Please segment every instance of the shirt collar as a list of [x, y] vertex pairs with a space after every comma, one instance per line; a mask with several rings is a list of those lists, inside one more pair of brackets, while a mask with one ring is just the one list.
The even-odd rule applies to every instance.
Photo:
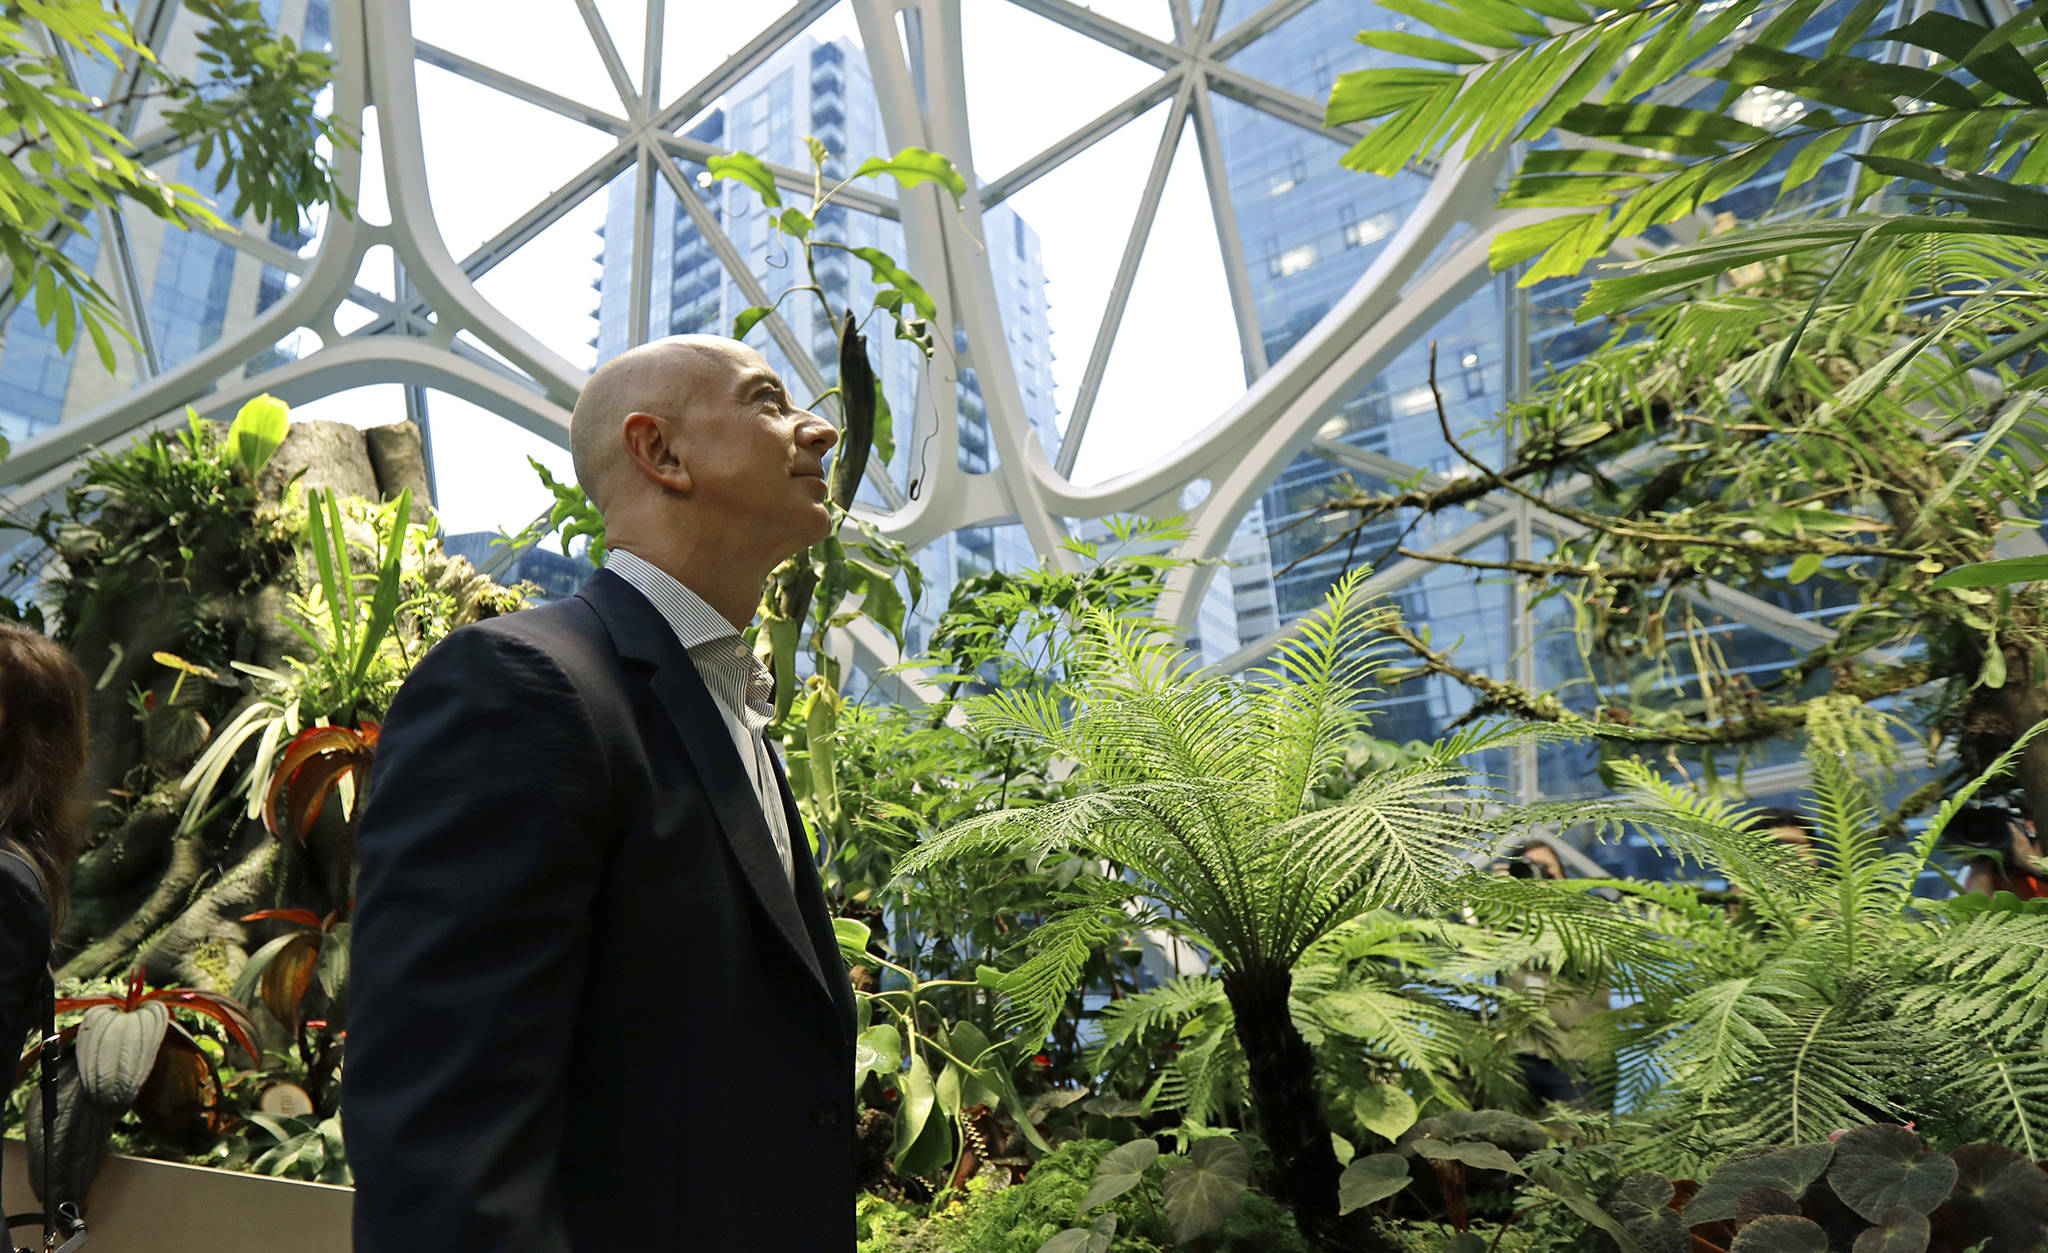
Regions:
[[739, 636], [740, 631], [687, 586], [664, 571], [632, 553], [614, 549], [607, 554], [606, 567], [641, 592], [660, 612], [687, 650], [712, 641]]

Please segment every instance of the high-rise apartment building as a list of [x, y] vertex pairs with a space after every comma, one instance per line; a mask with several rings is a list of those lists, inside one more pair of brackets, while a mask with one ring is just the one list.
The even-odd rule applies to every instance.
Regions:
[[[833, 155], [825, 170], [831, 180], [888, 148], [866, 59], [850, 40], [801, 37], [784, 47], [685, 129], [686, 136], [721, 149], [744, 150], [774, 164], [809, 169], [808, 137], [817, 137]], [[1033, 429], [1049, 449], [1057, 442], [1046, 292], [1038, 237], [1006, 204], [983, 215], [984, 242], [1003, 310], [1010, 357]], [[724, 269], [692, 217], [665, 183], [655, 193], [652, 240], [650, 334], [730, 333], [736, 315], [753, 304]], [[880, 314], [870, 324], [870, 346], [893, 416], [899, 443], [892, 466], [916, 465], [917, 450], [910, 438], [921, 390], [958, 373], [959, 472], [986, 473], [995, 463], [980, 388], [971, 368], [955, 369], [951, 360], [965, 345], [942, 343], [929, 366], [910, 347], [893, 341]], [[919, 647], [957, 580], [977, 572], [1030, 565], [1036, 558], [1017, 526], [986, 526], [962, 530], [930, 544], [917, 555], [926, 582], [923, 603], [910, 628], [912, 648]], [[692, 188], [772, 298], [808, 279], [790, 239], [775, 232], [757, 194], [733, 181]], [[632, 178], [626, 176], [611, 187], [604, 226], [595, 344], [600, 362], [628, 347], [634, 201]], [[830, 203], [818, 214], [815, 237], [851, 247], [874, 247], [900, 260], [906, 255], [900, 223], [842, 205]], [[839, 339], [834, 324], [810, 293], [796, 293], [777, 310], [829, 380], [836, 372]], [[817, 273], [832, 311], [870, 309], [876, 288], [864, 263], [838, 250], [822, 250]], [[788, 381], [798, 378], [781, 348], [763, 327], [746, 337]]]

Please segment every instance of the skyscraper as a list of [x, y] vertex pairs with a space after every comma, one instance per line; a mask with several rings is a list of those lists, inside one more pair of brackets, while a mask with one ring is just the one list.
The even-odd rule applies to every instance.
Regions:
[[[812, 164], [805, 136], [818, 138], [833, 155], [825, 167], [828, 180], [839, 178], [868, 156], [885, 152], [887, 144], [866, 59], [849, 40], [802, 37], [789, 43], [682, 131], [687, 137], [717, 148], [743, 150], [772, 163], [806, 170]], [[753, 303], [726, 272], [692, 217], [665, 183], [657, 189], [653, 217], [649, 329], [652, 334], [730, 333], [735, 316]], [[1008, 350], [1033, 428], [1049, 448], [1057, 440], [1044, 274], [1037, 235], [1005, 204], [984, 214], [984, 243], [997, 289], [1003, 296]], [[918, 553], [926, 594], [909, 628], [911, 648], [920, 648], [954, 584], [974, 572], [1029, 566], [1036, 556], [1015, 525], [967, 528], [932, 543]], [[692, 188], [772, 298], [806, 279], [789, 238], [776, 234], [756, 193], [728, 179]], [[629, 174], [611, 185], [604, 224], [595, 345], [601, 362], [629, 345], [628, 306], [632, 276], [633, 179]], [[893, 465], [918, 465], [911, 435], [920, 392], [953, 372], [952, 360], [966, 345], [941, 343], [929, 367], [906, 345], [893, 342], [878, 314], [869, 321], [870, 348], [892, 412], [898, 444]], [[842, 205], [830, 203], [818, 214], [815, 237], [851, 247], [874, 247], [900, 260], [906, 255], [900, 223]], [[971, 368], [958, 370], [959, 472], [987, 473], [994, 459], [980, 388]], [[829, 381], [836, 373], [839, 334], [810, 293], [796, 293], [777, 309]], [[831, 310], [867, 311], [877, 290], [863, 262], [830, 249], [818, 259], [818, 276]], [[760, 327], [746, 337], [788, 381], [797, 379], [781, 347]]]

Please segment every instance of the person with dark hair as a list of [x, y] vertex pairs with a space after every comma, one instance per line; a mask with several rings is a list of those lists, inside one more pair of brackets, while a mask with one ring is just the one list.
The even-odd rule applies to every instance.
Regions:
[[1966, 892], [1989, 896], [2005, 890], [2025, 900], [2048, 896], [2048, 876], [2044, 876], [2040, 850], [2031, 821], [2011, 810], [1997, 805], [1970, 805], [1957, 812], [1943, 832], [1942, 842], [1969, 851], [1963, 888]]
[[68, 901], [67, 880], [87, 814], [81, 786], [87, 755], [87, 684], [77, 665], [60, 646], [39, 633], [14, 624], [0, 623], [0, 1058], [19, 1058], [27, 1033], [47, 1015], [50, 952], [55, 922], [62, 918]]
[[1758, 811], [1746, 828], [1751, 832], [1769, 835], [1793, 848], [1807, 863], [1817, 863], [1818, 854], [1814, 844], [1816, 829], [1812, 821], [1796, 810], [1784, 807], [1767, 807]]

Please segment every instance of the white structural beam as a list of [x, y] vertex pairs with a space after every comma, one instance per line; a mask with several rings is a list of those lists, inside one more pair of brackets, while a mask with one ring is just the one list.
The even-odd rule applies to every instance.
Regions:
[[[1382, 479], [1412, 478], [1417, 468], [1315, 433], [1320, 424], [1460, 302], [1492, 280], [1487, 247], [1497, 233], [1547, 216], [1493, 208], [1500, 157], [1417, 169], [1428, 187], [1349, 290], [1279, 360], [1267, 360], [1211, 92], [1340, 142], [1363, 132], [1322, 127], [1322, 106], [1231, 65], [1232, 57], [1307, 8], [1310, 0], [1272, 0], [1220, 35], [1221, 0], [1168, 0], [1175, 36], [1162, 40], [1070, 0], [1010, 1], [1158, 71], [1143, 87], [987, 184], [978, 177], [967, 107], [959, 0], [851, 0], [891, 150], [915, 144], [949, 154], [969, 179], [959, 211], [931, 184], [890, 197], [857, 187], [839, 193], [849, 207], [902, 222], [906, 265], [934, 296], [938, 346], [906, 435], [916, 489], [906, 500], [877, 462], [872, 473], [894, 512], [862, 518], [914, 549], [962, 527], [1019, 521], [1042, 561], [1066, 563], [1064, 519], [1188, 512], [1193, 533], [1178, 555], [1214, 560], [1279, 471], [1304, 449]], [[79, 454], [178, 420], [186, 403], [223, 417], [263, 390], [296, 404], [375, 383], [450, 393], [556, 443], [566, 443], [568, 413], [586, 376], [479, 293], [475, 282], [621, 175], [635, 173], [634, 339], [651, 334], [654, 194], [665, 182], [749, 303], [772, 302], [684, 170], [719, 151], [676, 131], [734, 90], [836, 2], [803, 0], [779, 11], [758, 35], [664, 105], [661, 69], [667, 0], [652, 0], [642, 12], [640, 63], [627, 66], [594, 0], [573, 0], [618, 103], [576, 100], [464, 55], [414, 40], [407, 0], [335, 0], [336, 120], [358, 130], [374, 106], [392, 223], [378, 226], [333, 214], [307, 258], [253, 234], [224, 236], [239, 250], [300, 278], [282, 299], [186, 362], [154, 373], [140, 282], [117, 268], [114, 292], [144, 339], [143, 381], [126, 394], [17, 447], [0, 468], [0, 489], [17, 502], [61, 488]], [[1252, 379], [1246, 393], [1150, 465], [1096, 485], [1072, 477], [1180, 141], [1193, 126], [1239, 338]], [[1060, 453], [1049, 457], [1032, 430], [1010, 353], [984, 238], [984, 213], [1138, 118], [1169, 103]], [[458, 262], [441, 235], [425, 167], [416, 80], [420, 61], [612, 136], [611, 148]], [[1531, 505], [1492, 495], [1471, 503], [1479, 521], [1372, 575], [1376, 593], [1407, 587], [1448, 558], [1508, 536], [1525, 555], [1544, 535], [1571, 538], [1576, 524]], [[1711, 583], [1685, 590], [1699, 605], [1805, 649], [1826, 644], [1830, 630], [1739, 589]], [[998, 466], [986, 475], [958, 472], [958, 379], [970, 366], [980, 387]], [[1215, 565], [1194, 564], [1173, 573], [1160, 612], [1182, 630], [1190, 626]], [[823, 392], [821, 371], [782, 317], [765, 322], [802, 386]], [[401, 277], [395, 300], [365, 290], [356, 280], [366, 252], [390, 245]], [[892, 644], [869, 624], [856, 624], [839, 643], [871, 670], [894, 660]], [[251, 358], [303, 330], [322, 345], [303, 358], [243, 377]], [[144, 40], [161, 44], [175, 0], [139, 0], [131, 11]], [[344, 146], [333, 154], [338, 187], [358, 196], [364, 157]], [[344, 337], [334, 323], [344, 301], [378, 315], [367, 327]], [[1264, 656], [1283, 633], [1246, 645], [1223, 664], [1234, 669]], [[116, 258], [132, 262], [117, 213], [102, 225]], [[810, 173], [777, 165], [773, 177], [793, 190], [809, 190]], [[1200, 479], [1211, 489], [1191, 511], [1178, 504], [1183, 487]], [[1583, 475], [1546, 491], [1567, 500], [1593, 482]], [[159, 156], [181, 141], [166, 131], [141, 138]], [[1528, 681], [1532, 664], [1524, 629], [1514, 672]], [[1646, 451], [1609, 466], [1615, 473], [1649, 464]], [[132, 135], [143, 111], [129, 109], [122, 126]]]

